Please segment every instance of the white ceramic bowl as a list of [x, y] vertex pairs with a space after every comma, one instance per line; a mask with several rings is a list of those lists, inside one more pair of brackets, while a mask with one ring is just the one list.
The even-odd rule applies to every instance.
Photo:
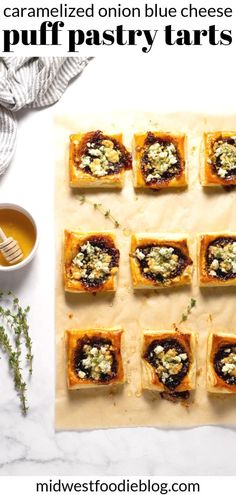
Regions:
[[38, 241], [39, 243], [38, 235], [38, 231], [36, 223], [34, 219], [30, 213], [27, 210], [20, 206], [16, 204], [10, 203], [0, 203], [0, 210], [3, 209], [9, 209], [13, 210], [18, 211], [24, 215], [29, 219], [33, 226], [35, 231], [35, 243], [33, 248], [29, 255], [19, 263], [14, 265], [4, 266], [0, 265], [0, 272], [7, 272], [21, 269], [22, 268], [28, 264], [33, 258], [34, 257], [38, 247]]

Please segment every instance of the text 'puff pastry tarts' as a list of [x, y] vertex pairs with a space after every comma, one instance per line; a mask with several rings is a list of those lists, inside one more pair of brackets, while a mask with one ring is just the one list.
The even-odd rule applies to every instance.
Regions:
[[104, 187], [121, 188], [124, 182], [125, 170], [132, 168], [132, 162], [131, 155], [124, 146], [122, 134], [106, 135], [99, 131], [93, 131], [84, 134], [80, 133], [71, 135], [70, 138], [69, 164], [70, 176], [70, 185], [73, 187], [87, 188], [96, 187]]
[[175, 134], [164, 132], [148, 132], [145, 134], [135, 134], [133, 142], [134, 152], [133, 150], [134, 162], [134, 186], [137, 188], [160, 189], [164, 188], [183, 187], [187, 186], [186, 163], [186, 138], [185, 134]]
[[217, 393], [236, 393], [236, 334], [220, 333], [210, 333], [208, 339], [207, 362], [207, 388], [208, 392]]
[[130, 261], [133, 284], [134, 289], [142, 289], [165, 288], [187, 285], [191, 284], [192, 278], [192, 267], [193, 263], [189, 253], [188, 236], [184, 234], [143, 234], [133, 234], [131, 238], [131, 246]]
[[203, 186], [225, 186], [236, 185], [236, 131], [226, 131], [222, 132], [209, 132], [204, 134], [203, 139], [203, 143], [201, 153], [201, 158], [200, 181]]
[[103, 328], [101, 329], [77, 330], [70, 330], [66, 331], [65, 335], [67, 355], [67, 380], [69, 389], [80, 389], [107, 386], [115, 384], [123, 384], [125, 381], [125, 376], [123, 364], [123, 329]]
[[236, 234], [225, 232], [227, 233], [215, 233], [200, 235], [198, 239], [198, 269], [199, 285], [205, 287], [210, 286], [208, 287], [229, 286], [236, 285]]
[[66, 291], [79, 293], [90, 292], [115, 291], [116, 289], [120, 253], [115, 244], [115, 235], [111, 232], [87, 232], [71, 231], [65, 230], [64, 249], [64, 285]]
[[181, 333], [177, 331], [167, 331], [166, 330], [153, 332], [149, 331], [144, 332], [142, 350], [142, 387], [145, 389], [155, 390], [159, 392], [187, 392], [195, 389], [196, 381], [196, 336], [194, 332]]

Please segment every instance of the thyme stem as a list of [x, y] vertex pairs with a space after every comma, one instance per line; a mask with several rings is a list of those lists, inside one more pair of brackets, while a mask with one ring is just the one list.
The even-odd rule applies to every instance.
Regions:
[[19, 395], [22, 413], [25, 415], [27, 412], [28, 407], [27, 406], [27, 402], [25, 394], [26, 390], [26, 384], [23, 379], [20, 367], [19, 355], [19, 351], [13, 351], [12, 345], [10, 343], [8, 336], [5, 331], [4, 327], [0, 326], [0, 344], [2, 348], [3, 352], [7, 354], [9, 367], [13, 374], [14, 384], [16, 390]]
[[187, 307], [185, 312], [183, 313], [182, 314], [181, 318], [179, 322], [179, 324], [180, 324], [188, 319], [188, 317], [190, 314], [192, 310], [196, 305], [196, 300], [193, 298], [191, 298], [190, 302]]
[[[26, 359], [30, 374], [32, 374], [33, 357], [32, 350], [32, 342], [29, 333], [29, 328], [27, 319], [30, 308], [28, 307], [24, 309], [21, 306], [19, 300], [11, 290], [6, 293], [0, 291], [0, 299], [2, 299], [2, 303], [0, 306], [0, 347], [5, 354], [7, 354], [9, 367], [13, 375], [14, 385], [20, 400], [21, 408], [23, 414], [26, 415], [28, 409], [26, 395], [26, 384], [23, 378], [21, 367], [22, 355], [22, 345], [24, 344], [27, 352]], [[11, 333], [12, 337], [12, 341], [14, 342], [14, 347], [9, 337]]]
[[80, 194], [79, 199], [81, 205], [85, 203], [92, 205], [94, 209], [99, 211], [100, 213], [104, 215], [104, 217], [108, 219], [112, 222], [116, 229], [120, 227], [120, 224], [112, 214], [111, 215], [110, 209], [106, 209], [101, 203], [94, 203], [85, 197], [85, 195], [81, 195]]

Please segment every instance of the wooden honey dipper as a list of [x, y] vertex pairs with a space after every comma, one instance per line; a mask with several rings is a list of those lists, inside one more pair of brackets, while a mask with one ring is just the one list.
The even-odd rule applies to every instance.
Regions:
[[7, 237], [1, 228], [0, 229], [0, 250], [6, 261], [11, 265], [13, 265], [17, 263], [23, 259], [23, 253], [17, 241], [11, 237]]

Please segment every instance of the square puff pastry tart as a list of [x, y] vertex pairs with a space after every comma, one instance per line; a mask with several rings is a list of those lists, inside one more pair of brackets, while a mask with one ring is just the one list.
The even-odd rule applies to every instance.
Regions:
[[224, 333], [210, 333], [208, 337], [207, 356], [207, 391], [213, 393], [236, 393], [236, 334]]
[[176, 134], [165, 132], [148, 132], [144, 134], [135, 134], [133, 141], [134, 175], [134, 187], [138, 188], [157, 189], [180, 187], [184, 187], [187, 185], [186, 162], [186, 134]]
[[187, 234], [164, 234], [140, 233], [138, 234], [133, 234], [131, 238], [131, 245], [130, 262], [133, 285], [134, 289], [141, 289], [166, 288], [191, 284], [192, 280], [192, 267], [193, 263], [189, 253], [189, 243]]
[[65, 230], [64, 236], [64, 286], [66, 291], [79, 293], [90, 292], [116, 291], [117, 279], [120, 253], [115, 244], [115, 235], [110, 231], [101, 232], [93, 231], [89, 232], [71, 231]]
[[80, 389], [91, 388], [121, 384], [125, 383], [125, 376], [123, 362], [124, 343], [123, 340], [123, 330], [119, 328], [102, 328], [98, 329], [92, 329], [68, 330], [65, 334], [65, 338], [67, 357], [67, 381], [69, 389]]
[[69, 167], [70, 183], [71, 187], [88, 188], [100, 187], [105, 188], [122, 188], [126, 169], [132, 168], [132, 164], [131, 155], [124, 146], [122, 134], [105, 135], [100, 131], [90, 131], [92, 132], [74, 134], [70, 136], [69, 161]]
[[162, 392], [182, 392], [194, 390], [196, 385], [196, 349], [197, 341], [195, 332], [188, 332], [182, 333], [175, 330], [171, 331], [165, 330], [160, 331], [145, 331], [143, 335], [142, 350], [142, 388]]
[[218, 131], [216, 132], [210, 132], [204, 133], [202, 146], [201, 149], [201, 154], [200, 181], [202, 185], [211, 187], [236, 185], [236, 131]]
[[202, 234], [198, 236], [198, 273], [199, 285], [203, 287], [210, 287], [229, 286], [236, 285], [236, 233], [225, 232], [223, 233], [216, 233]]

